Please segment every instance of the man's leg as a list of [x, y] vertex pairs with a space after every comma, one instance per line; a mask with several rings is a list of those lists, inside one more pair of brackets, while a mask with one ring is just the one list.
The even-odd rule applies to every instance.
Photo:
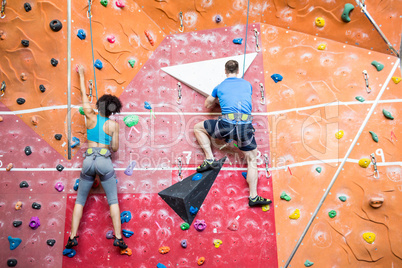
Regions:
[[211, 145], [210, 137], [208, 133], [204, 127], [204, 121], [197, 123], [194, 127], [194, 133], [198, 142], [200, 146], [203, 150], [206, 157], [206, 159], [213, 159], [214, 157], [212, 152]]
[[247, 169], [247, 181], [249, 185], [250, 197], [250, 198], [254, 198], [258, 195], [257, 192], [258, 177], [257, 160], [257, 149], [255, 149], [251, 151], [244, 151], [248, 166]]

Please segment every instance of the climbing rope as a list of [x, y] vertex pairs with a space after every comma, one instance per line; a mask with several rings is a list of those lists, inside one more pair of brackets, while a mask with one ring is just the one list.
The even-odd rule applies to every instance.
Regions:
[[246, 53], [247, 43], [247, 38], [248, 28], [249, 12], [250, 0], [248, 0], [247, 13], [246, 30], [245, 43], [244, 56], [243, 69], [243, 73], [242, 78], [244, 78], [245, 68]]
[[5, 18], [6, 14], [5, 16], [5, 7], [7, 2], [5, 1], [7, 0], [2, 0], [1, 13], [0, 17], [1, 19]]
[[87, 17], [89, 18], [90, 26], [91, 45], [92, 51], [92, 58], [94, 78], [94, 82], [96, 94], [96, 99], [98, 100], [97, 86], [96, 77], [95, 65], [94, 54], [93, 40], [92, 31], [92, 25], [91, 20], [92, 16], [91, 9], [92, 4], [92, 0], [88, 0], [88, 8]]

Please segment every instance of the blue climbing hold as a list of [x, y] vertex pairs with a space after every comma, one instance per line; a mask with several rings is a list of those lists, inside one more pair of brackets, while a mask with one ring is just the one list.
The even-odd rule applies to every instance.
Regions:
[[280, 81], [282, 81], [283, 77], [279, 74], [274, 74], [272, 75], [271, 76], [271, 77], [274, 81], [276, 83]]
[[194, 181], [197, 181], [201, 179], [202, 179], [202, 174], [200, 173], [198, 173], [192, 177], [193, 182]]
[[83, 29], [79, 29], [77, 35], [78, 38], [82, 40], [86, 39], [86, 33]]
[[8, 236], [8, 238], [10, 245], [10, 250], [14, 250], [16, 248], [21, 244], [22, 240], [19, 238], [13, 238], [10, 236]]
[[157, 266], [157, 268], [168, 268], [166, 266], [160, 263], [158, 263]]
[[76, 146], [80, 145], [80, 140], [76, 137], [72, 137], [73, 145], [72, 143], [71, 148], [75, 148]]
[[103, 66], [102, 62], [98, 59], [97, 59], [94, 64], [95, 67], [100, 70], [104, 67]]
[[150, 104], [150, 102], [149, 104], [146, 100], [144, 103], [144, 108], [150, 110], [152, 110], [152, 106]]
[[64, 255], [70, 258], [74, 257], [76, 255], [76, 251], [73, 249], [67, 249], [67, 248], [63, 250], [63, 255]]
[[233, 41], [234, 44], [240, 44], [238, 45], [242, 44], [243, 38], [237, 38], [233, 39]]
[[197, 207], [195, 207], [191, 206], [189, 210], [189, 211], [192, 215], [196, 215], [199, 210]]
[[118, 183], [118, 179], [116, 179], [116, 185]]
[[123, 229], [122, 231], [123, 235], [127, 238], [131, 237], [134, 233], [134, 232], [127, 230]]
[[73, 188], [76, 192], [77, 191], [79, 186], [79, 179], [76, 179], [76, 181]]
[[121, 223], [126, 223], [130, 221], [132, 217], [131, 212], [129, 211], [123, 211], [121, 214]]
[[242, 172], [242, 176], [246, 179], [247, 179], [247, 172]]

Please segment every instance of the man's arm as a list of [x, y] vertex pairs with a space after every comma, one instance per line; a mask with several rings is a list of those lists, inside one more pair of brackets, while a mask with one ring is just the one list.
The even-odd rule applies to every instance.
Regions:
[[86, 90], [84, 72], [84, 67], [81, 65], [78, 66], [78, 71], [80, 78], [80, 85], [82, 100], [84, 113], [87, 118], [91, 115], [95, 115], [95, 113], [91, 106], [90, 107], [90, 103], [86, 94]]
[[215, 107], [218, 101], [218, 99], [213, 97], [210, 94], [205, 101], [204, 106], [206, 107], [204, 108], [211, 109]]

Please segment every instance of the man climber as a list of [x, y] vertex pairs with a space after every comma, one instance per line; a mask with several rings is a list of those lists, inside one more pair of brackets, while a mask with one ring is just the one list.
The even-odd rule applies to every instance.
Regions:
[[88, 194], [94, 182], [96, 176], [98, 173], [103, 188], [106, 194], [110, 209], [110, 213], [114, 229], [115, 238], [113, 245], [123, 250], [128, 248], [122, 238], [120, 212], [117, 195], [116, 176], [111, 159], [111, 153], [108, 148], [109, 146], [115, 153], [119, 147], [119, 124], [115, 121], [109, 120], [109, 116], [120, 112], [122, 105], [119, 99], [115, 96], [106, 94], [99, 98], [96, 105], [99, 112], [97, 115], [90, 105], [86, 92], [84, 73], [84, 69], [80, 64], [77, 68], [80, 78], [80, 84], [83, 107], [85, 113], [87, 130], [88, 148], [84, 155], [84, 157], [77, 196], [73, 212], [71, 232], [66, 248], [71, 248], [78, 245], [77, 240], [78, 236], [76, 236]]
[[194, 131], [197, 140], [205, 154], [206, 158], [202, 164], [197, 168], [197, 172], [201, 172], [212, 169], [218, 165], [218, 161], [215, 160], [212, 151], [210, 137], [217, 139], [225, 139], [227, 142], [232, 139], [236, 141], [239, 149], [244, 153], [248, 164], [247, 175], [247, 180], [250, 192], [249, 203], [249, 207], [266, 205], [270, 204], [271, 200], [260, 197], [257, 193], [258, 174], [257, 163], [257, 146], [254, 135], [254, 129], [252, 125], [252, 118], [251, 114], [252, 108], [252, 87], [249, 82], [241, 78], [237, 78], [239, 71], [238, 61], [230, 60], [225, 64], [225, 73], [227, 78], [213, 90], [211, 95], [206, 98], [205, 107], [211, 109], [219, 102], [222, 112], [222, 116], [217, 120], [208, 120], [195, 124]]

